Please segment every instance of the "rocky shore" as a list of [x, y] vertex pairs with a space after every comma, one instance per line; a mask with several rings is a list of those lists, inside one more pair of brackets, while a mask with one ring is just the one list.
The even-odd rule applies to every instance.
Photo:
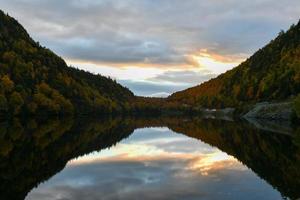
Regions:
[[266, 102], [262, 102], [254, 105], [253, 108], [244, 115], [242, 116], [245, 118], [267, 119], [270, 120], [283, 120], [287, 121], [291, 120], [292, 115], [293, 111], [292, 108], [292, 104], [291, 102], [273, 103]]

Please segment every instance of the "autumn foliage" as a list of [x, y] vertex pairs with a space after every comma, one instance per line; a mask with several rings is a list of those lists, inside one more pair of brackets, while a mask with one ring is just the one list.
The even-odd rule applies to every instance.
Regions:
[[280, 32], [277, 38], [273, 40], [263, 48], [257, 51], [255, 54], [235, 68], [215, 78], [200, 85], [174, 94], [170, 96], [169, 101], [174, 102], [179, 102], [195, 106], [214, 108], [231, 107], [235, 107], [253, 102], [253, 103], [263, 101], [281, 101], [297, 95], [300, 91], [300, 22], [296, 25], [292, 25], [288, 31], [284, 32]]
[[0, 12], [0, 113], [6, 115], [13, 115], [28, 114], [33, 115], [41, 113], [45, 114], [60, 115], [79, 113], [80, 114], [88, 114], [95, 113], [99, 114], [125, 112], [129, 109], [128, 103], [130, 99], [134, 98], [133, 94], [126, 88], [117, 83], [111, 79], [100, 75], [96, 75], [77, 69], [67, 66], [65, 62], [51, 51], [41, 46], [30, 38], [25, 29], [15, 20], [2, 12]]

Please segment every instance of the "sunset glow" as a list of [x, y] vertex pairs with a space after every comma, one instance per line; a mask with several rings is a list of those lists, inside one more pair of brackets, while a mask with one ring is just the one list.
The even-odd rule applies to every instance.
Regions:
[[[194, 62], [198, 64], [198, 67], [202, 68], [210, 72], [210, 73], [217, 74], [223, 73], [228, 70], [238, 65], [241, 61], [241, 59], [237, 60], [231, 60], [230, 58], [224, 58], [224, 56], [222, 61], [222, 57], [209, 54], [210, 53], [200, 53], [197, 55], [193, 55], [192, 58], [194, 61]], [[225, 59], [229, 60], [227, 61], [225, 61]]]

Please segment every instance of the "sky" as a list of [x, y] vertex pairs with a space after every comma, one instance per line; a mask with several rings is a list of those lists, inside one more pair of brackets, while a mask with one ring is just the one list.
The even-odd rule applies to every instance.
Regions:
[[20, 22], [34, 39], [64, 58], [69, 65], [95, 73], [111, 77], [130, 89], [137, 95], [144, 96], [167, 96], [176, 91], [185, 89], [203, 82], [236, 66], [275, 37], [282, 30], [287, 30], [291, 24], [298, 22], [300, 14], [300, 0], [287, 0], [283, 1], [273, 0], [190, 0], [186, 1], [180, 0], [68, 0], [0, 0], [0, 8]]

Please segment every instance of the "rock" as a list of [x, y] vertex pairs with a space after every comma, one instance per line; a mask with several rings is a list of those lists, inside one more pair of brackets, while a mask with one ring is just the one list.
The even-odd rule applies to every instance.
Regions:
[[262, 102], [254, 105], [254, 107], [247, 113], [242, 117], [247, 118], [255, 118], [260, 119], [279, 120], [291, 120], [292, 110], [292, 103], [288, 102], [278, 103], [274, 103]]

